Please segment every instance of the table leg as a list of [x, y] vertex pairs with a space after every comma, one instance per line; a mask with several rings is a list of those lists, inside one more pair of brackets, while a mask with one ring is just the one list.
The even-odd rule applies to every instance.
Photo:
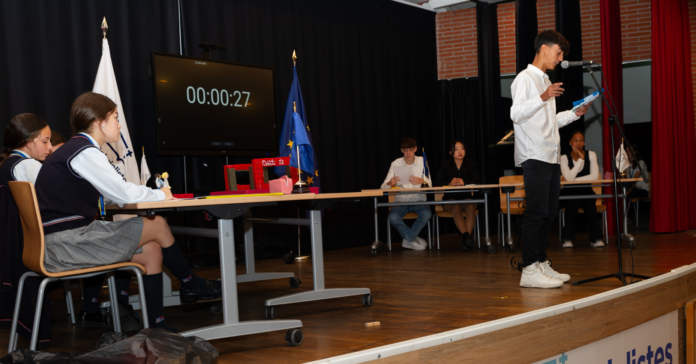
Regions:
[[223, 312], [223, 324], [210, 326], [179, 333], [184, 336], [197, 336], [208, 340], [245, 335], [302, 327], [302, 322], [297, 320], [251, 321], [239, 322], [237, 291], [236, 269], [233, 228], [233, 219], [219, 219], [218, 223], [220, 258], [220, 263], [222, 286]]
[[247, 220], [252, 216], [251, 209], [244, 215], [245, 229], [244, 239], [245, 255], [245, 265], [246, 273], [237, 276], [237, 282], [239, 283], [286, 278], [292, 278], [295, 276], [293, 272], [271, 272], [257, 273], [255, 270], [255, 255], [254, 251], [253, 222]]
[[374, 200], [374, 213], [375, 239], [373, 243], [372, 244], [372, 255], [376, 255], [382, 247], [382, 243], [383, 242], [379, 241], [378, 234], [378, 216], [377, 197], [375, 197]]
[[[323, 256], [322, 225], [321, 211], [317, 210], [310, 210], [310, 225], [312, 249], [312, 257], [314, 288], [312, 291], [298, 293], [266, 300], [265, 306], [269, 307], [279, 305], [336, 298], [359, 295], [370, 295], [371, 293], [369, 288], [344, 288], [326, 289], [325, 284]], [[369, 301], [371, 306], [372, 300], [370, 296]]]
[[489, 236], [489, 232], [488, 201], [488, 193], [484, 191], [484, 199], [485, 221], [485, 242], [487, 246], [487, 250], [490, 254], [495, 252], [495, 248], [491, 243], [491, 241]]

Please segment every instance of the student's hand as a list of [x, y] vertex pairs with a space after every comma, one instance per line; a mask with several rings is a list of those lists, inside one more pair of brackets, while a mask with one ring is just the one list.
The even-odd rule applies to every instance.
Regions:
[[561, 87], [562, 83], [555, 83], [548, 87], [545, 92], [541, 94], [541, 97], [542, 101], [546, 102], [549, 98], [554, 97], [556, 97], [562, 95], [564, 91], [565, 90]]
[[413, 176], [412, 175], [409, 179], [410, 183], [414, 185], [421, 185], [424, 183], [424, 179]]
[[174, 200], [177, 199], [173, 197], [171, 191], [172, 190], [168, 187], [166, 187], [159, 189], [165, 194], [165, 198], [164, 201]]
[[585, 157], [585, 152], [586, 151], [577, 149], [573, 146], [570, 147], [572, 147], [571, 156], [574, 159], [572, 160], [583, 159], [584, 161]]
[[587, 112], [589, 107], [592, 103], [591, 101], [590, 103], [584, 106], [577, 109], [576, 109], [575, 113], [578, 117], [582, 116]]
[[460, 178], [453, 178], [450, 184], [452, 186], [464, 186], [464, 183], [462, 179]]
[[400, 178], [396, 176], [392, 178], [389, 183], [391, 187], [392, 187], [396, 186], [400, 181]]

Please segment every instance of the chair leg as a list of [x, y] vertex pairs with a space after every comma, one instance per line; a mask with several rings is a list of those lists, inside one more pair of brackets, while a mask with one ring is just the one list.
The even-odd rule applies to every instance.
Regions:
[[500, 216], [501, 218], [502, 211], [500, 211], [498, 215], [498, 226], [497, 230], [498, 240], [497, 238], [499, 246], [501, 245], [501, 225], [502, 227], [501, 220]]
[[21, 305], [21, 302], [24, 285], [26, 278], [30, 276], [39, 276], [35, 273], [31, 272], [27, 272], [22, 275], [19, 282], [15, 303], [9, 341], [8, 350], [8, 354], [16, 350], [18, 336], [16, 331], [17, 329], [18, 318]]
[[114, 326], [114, 331], [119, 333], [122, 332], [121, 327], [119, 311], [119, 307], [117, 297], [115, 277], [114, 273], [110, 272], [107, 279], [110, 299], [111, 310], [112, 318]]
[[76, 324], [74, 308], [71, 291], [70, 288], [70, 281], [65, 279], [64, 284], [65, 296], [67, 309], [69, 314], [70, 314], [71, 324]]
[[605, 210], [603, 213], [604, 225], [605, 241], [608, 245], [608, 226], [607, 213]]
[[639, 201], [636, 201], [634, 202], [635, 206], [635, 213], [636, 223], [636, 227], [638, 227], [638, 223], [639, 209]]
[[477, 234], [478, 244], [479, 249], [481, 249], [481, 241], [480, 232], [479, 217], [480, 216], [476, 215], [476, 230]]
[[437, 238], [437, 249], [440, 250], [440, 241], [439, 224], [439, 217], [436, 213], [435, 217], [435, 221]]
[[390, 222], [388, 217], [387, 219], [387, 236], [388, 248], [390, 252], [391, 250], [391, 245]]
[[429, 220], [428, 223], [428, 237], [429, 237], [428, 241], [429, 249], [432, 250], [431, 232], [431, 225]]
[[144, 329], [149, 328], [149, 324], [147, 311], [147, 307], [145, 299], [145, 290], [141, 271], [137, 268], [133, 267], [129, 267], [125, 270], [129, 270], [135, 273], [137, 279], [138, 285], [140, 302], [141, 310], [142, 322]]
[[38, 339], [38, 333], [40, 325], [41, 315], [46, 285], [50, 282], [57, 279], [44, 278], [41, 283], [39, 287], [39, 292], [36, 304], [36, 307], [34, 317], [34, 321], [31, 336], [30, 346], [30, 350], [36, 350]]

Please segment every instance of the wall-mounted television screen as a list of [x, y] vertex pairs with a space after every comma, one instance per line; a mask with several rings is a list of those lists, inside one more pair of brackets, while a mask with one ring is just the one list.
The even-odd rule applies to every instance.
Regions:
[[154, 52], [152, 58], [158, 144], [159, 155], [192, 155], [275, 156], [278, 152], [273, 68]]

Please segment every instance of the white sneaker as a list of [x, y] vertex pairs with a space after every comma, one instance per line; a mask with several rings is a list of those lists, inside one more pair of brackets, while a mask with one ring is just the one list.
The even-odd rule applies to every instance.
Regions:
[[409, 240], [404, 239], [402, 243], [402, 248], [406, 249], [419, 250], [423, 250], [426, 248], [425, 247], [415, 242], [407, 241]]
[[421, 237], [417, 236], [414, 241], [415, 243], [420, 245], [424, 247], [425, 249], [428, 245], [427, 242], [423, 239]]
[[539, 263], [535, 261], [535, 263], [528, 266], [523, 269], [520, 284], [521, 287], [534, 288], [559, 288], [563, 286], [563, 281], [553, 278], [543, 273]]
[[602, 240], [598, 240], [592, 243], [591, 244], [592, 247], [604, 247], [605, 245], [603, 241]]
[[564, 248], [572, 248], [573, 246], [573, 242], [569, 240], [565, 240], [562, 246]]
[[541, 269], [544, 274], [550, 277], [561, 281], [565, 283], [566, 282], [570, 281], [570, 277], [568, 274], [564, 274], [556, 272], [551, 266], [550, 260], [549, 262], [548, 260], [544, 262], [539, 264], [539, 265]]

